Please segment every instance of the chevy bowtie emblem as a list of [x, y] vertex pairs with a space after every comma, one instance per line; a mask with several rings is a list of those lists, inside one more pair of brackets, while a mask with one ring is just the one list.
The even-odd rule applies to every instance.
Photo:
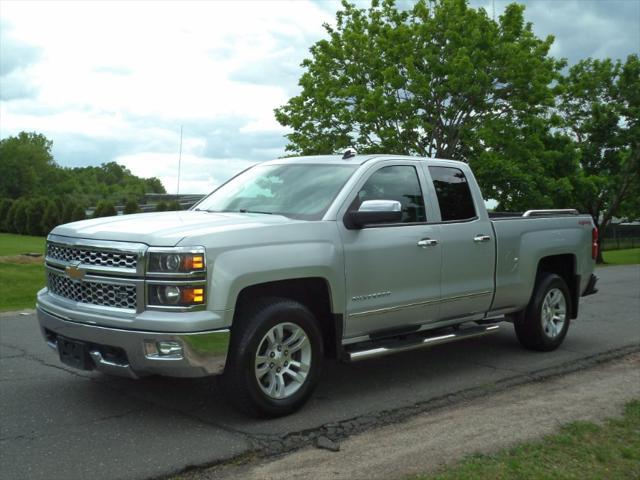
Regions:
[[66, 267], [65, 270], [66, 273], [69, 278], [76, 281], [80, 280], [84, 278], [86, 272], [83, 269], [79, 268], [80, 262], [77, 262], [73, 264]]

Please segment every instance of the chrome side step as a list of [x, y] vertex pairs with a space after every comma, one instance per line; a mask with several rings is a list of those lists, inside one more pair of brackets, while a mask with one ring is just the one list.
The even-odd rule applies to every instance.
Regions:
[[460, 340], [478, 337], [496, 333], [501, 326], [494, 324], [462, 328], [456, 330], [451, 330], [445, 333], [441, 331], [436, 335], [427, 337], [419, 337], [414, 339], [394, 340], [389, 340], [372, 345], [368, 344], [366, 349], [360, 350], [346, 351], [347, 360], [351, 362], [389, 355], [391, 354], [429, 347], [441, 344], [453, 342]]

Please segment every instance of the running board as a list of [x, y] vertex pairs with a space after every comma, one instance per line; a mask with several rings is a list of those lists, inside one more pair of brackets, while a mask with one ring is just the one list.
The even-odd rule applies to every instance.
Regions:
[[445, 333], [441, 331], [436, 335], [425, 337], [421, 337], [410, 339], [396, 340], [390, 339], [385, 342], [378, 342], [375, 344], [368, 344], [369, 348], [345, 352], [348, 361], [352, 362], [384, 356], [396, 353], [408, 351], [466, 339], [478, 337], [496, 333], [501, 326], [493, 324], [492, 325], [468, 327], [449, 331]]

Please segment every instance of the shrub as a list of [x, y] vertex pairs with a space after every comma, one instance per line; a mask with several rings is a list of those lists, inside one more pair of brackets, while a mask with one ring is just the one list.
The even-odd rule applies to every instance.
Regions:
[[168, 202], [166, 210], [171, 211], [179, 211], [181, 210], [181, 206], [179, 202], [177, 200], [173, 200], [173, 201]]
[[[51, 201], [41, 197], [28, 200], [26, 211], [26, 233], [30, 235], [41, 236], [47, 233], [43, 229], [42, 222], [45, 210]], [[58, 220], [59, 212], [56, 208], [55, 213], [56, 217], [53, 223], [57, 224]]]
[[23, 234], [27, 234], [27, 216], [28, 200], [24, 198], [19, 198], [15, 203], [15, 209], [13, 219], [13, 233]]
[[82, 205], [78, 204], [76, 204], [73, 208], [71, 212], [70, 216], [68, 220], [70, 222], [78, 221], [87, 219], [86, 218], [86, 214], [85, 209]]
[[5, 222], [9, 212], [14, 202], [12, 199], [6, 198], [0, 199], [0, 231], [8, 231], [5, 226]]
[[163, 200], [156, 205], [155, 211], [158, 212], [167, 211], [168, 206]]
[[43, 234], [47, 234], [56, 226], [61, 223], [60, 212], [58, 204], [54, 201], [50, 200], [46, 202], [46, 206], [43, 213], [41, 223], [41, 229]]
[[135, 199], [129, 199], [126, 203], [124, 207], [124, 214], [130, 214], [139, 213], [140, 209], [138, 203]]
[[57, 197], [63, 200], [62, 204], [56, 203], [59, 209], [59, 223], [62, 224], [68, 223], [72, 221], [72, 213], [76, 205], [74, 199], [69, 197]]
[[2, 225], [2, 230], [11, 233], [15, 233], [15, 226], [14, 224], [18, 201], [13, 201], [5, 217], [4, 221]]
[[109, 201], [101, 200], [97, 205], [92, 218], [98, 218], [102, 217], [115, 216], [116, 212], [115, 208], [112, 203], [108, 202]]

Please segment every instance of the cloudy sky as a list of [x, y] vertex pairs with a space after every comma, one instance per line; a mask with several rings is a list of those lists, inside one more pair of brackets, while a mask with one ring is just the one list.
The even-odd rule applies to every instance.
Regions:
[[[158, 176], [171, 194], [177, 189], [177, 164], [181, 125], [184, 133], [180, 192], [204, 193], [252, 163], [280, 156], [284, 151], [286, 131], [275, 121], [272, 111], [298, 92], [299, 64], [307, 56], [309, 46], [324, 36], [323, 22], [332, 23], [339, 2], [330, 0], [170, 2], [26, 1], [0, 0], [0, 138], [25, 130], [41, 132], [54, 141], [54, 157], [61, 166], [97, 165], [114, 159], [141, 176]], [[622, 58], [640, 50], [640, 0], [527, 0], [526, 16], [540, 36], [554, 34], [557, 38], [551, 54], [568, 58], [570, 64], [586, 56]], [[471, 0], [471, 4], [493, 13], [492, 0]], [[495, 0], [496, 15], [500, 14], [508, 1]]]

